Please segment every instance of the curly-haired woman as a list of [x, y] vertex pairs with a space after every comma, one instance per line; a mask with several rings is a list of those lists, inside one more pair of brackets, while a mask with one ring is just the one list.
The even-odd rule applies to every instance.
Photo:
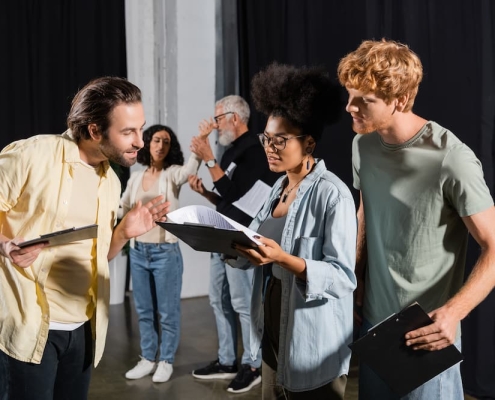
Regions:
[[[130, 256], [130, 265], [133, 288], [133, 295], [139, 323], [141, 354], [141, 360], [125, 375], [127, 379], [139, 379], [155, 371], [152, 378], [153, 382], [167, 382], [173, 371], [172, 367], [180, 336], [180, 296], [182, 284], [183, 262], [177, 238], [157, 226], [149, 232], [131, 241]], [[144, 203], [160, 194], [164, 195], [166, 201], [170, 202], [169, 211], [177, 210], [180, 187], [187, 181], [189, 175], [196, 174], [201, 161], [192, 153], [186, 165], [176, 134], [169, 127], [162, 125], [153, 125], [143, 132], [144, 147], [138, 153], [138, 162], [146, 166], [145, 170], [132, 173], [121, 201], [124, 214], [138, 202]]]
[[[324, 161], [313, 156], [316, 144], [322, 135], [324, 126], [334, 120], [340, 106], [335, 88], [326, 73], [317, 68], [297, 68], [285, 65], [273, 64], [255, 76], [252, 82], [252, 98], [257, 109], [267, 115], [268, 119], [264, 132], [259, 135], [272, 171], [286, 173], [274, 185], [268, 200], [250, 226], [260, 234], [263, 245], [253, 249], [235, 246], [255, 267], [251, 314], [252, 322], [251, 349], [262, 348], [262, 385], [263, 399], [343, 399], [350, 357], [349, 343], [352, 337], [353, 319], [353, 293], [356, 283], [354, 272], [357, 228], [355, 204], [348, 188], [337, 176], [327, 170]], [[231, 264], [242, 268], [249, 267], [240, 260]]]

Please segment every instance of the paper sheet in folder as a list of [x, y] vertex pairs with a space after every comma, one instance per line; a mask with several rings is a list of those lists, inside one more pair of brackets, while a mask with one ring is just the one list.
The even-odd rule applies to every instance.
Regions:
[[238, 254], [232, 247], [232, 243], [237, 243], [249, 247], [257, 246], [244, 232], [236, 230], [221, 229], [210, 225], [191, 223], [187, 223], [179, 224], [167, 222], [156, 222], [159, 226], [173, 234], [183, 241], [195, 250], [207, 252], [215, 252], [227, 254], [237, 258]]
[[367, 334], [350, 345], [351, 349], [358, 355], [359, 359], [373, 369], [390, 388], [394, 392], [400, 396], [405, 395], [462, 360], [462, 356], [454, 344], [438, 351], [413, 350], [405, 345], [405, 333], [427, 325], [433, 322], [417, 302], [399, 312], [393, 315], [369, 330]]

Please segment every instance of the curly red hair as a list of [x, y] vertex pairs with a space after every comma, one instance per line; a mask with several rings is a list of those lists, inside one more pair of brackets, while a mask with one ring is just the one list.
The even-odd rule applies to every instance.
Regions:
[[342, 86], [368, 93], [374, 93], [381, 97], [388, 104], [400, 96], [409, 95], [409, 99], [403, 111], [411, 111], [423, 74], [423, 68], [419, 58], [408, 46], [395, 41], [382, 39], [381, 41], [364, 40], [357, 49], [340, 60], [338, 68], [338, 78]]

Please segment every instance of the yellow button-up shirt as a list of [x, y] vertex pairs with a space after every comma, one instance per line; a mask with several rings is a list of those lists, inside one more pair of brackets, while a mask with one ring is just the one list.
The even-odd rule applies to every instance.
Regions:
[[[28, 240], [44, 234], [62, 229], [67, 215], [67, 201], [70, 197], [73, 184], [73, 164], [81, 161], [78, 147], [67, 130], [63, 135], [41, 135], [12, 143], [0, 153], [0, 229], [2, 234], [9, 238], [22, 237]], [[49, 332], [50, 312], [44, 288], [53, 260], [53, 252], [48, 248], [43, 250], [34, 263], [29, 268], [21, 268], [13, 264], [5, 257], [0, 257], [0, 349], [10, 356], [23, 362], [40, 363]], [[107, 258], [113, 229], [116, 222], [120, 192], [120, 182], [110, 166], [105, 161], [98, 193], [98, 204], [97, 215], [98, 233], [96, 257], [97, 270], [96, 287], [96, 310], [92, 320], [93, 336], [95, 340], [95, 367], [103, 354], [108, 323], [109, 299], [109, 274]]]

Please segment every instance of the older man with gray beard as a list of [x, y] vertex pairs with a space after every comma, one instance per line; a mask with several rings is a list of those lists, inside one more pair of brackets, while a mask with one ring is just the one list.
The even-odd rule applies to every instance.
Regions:
[[[211, 175], [216, 191], [208, 191], [196, 175], [189, 178], [190, 187], [216, 205], [217, 211], [246, 226], [250, 224], [252, 217], [239, 209], [233, 204], [249, 191], [259, 179], [271, 186], [277, 178], [276, 174], [270, 172], [264, 152], [256, 135], [249, 133], [247, 126], [250, 114], [249, 106], [243, 98], [233, 95], [219, 100], [215, 107], [215, 116], [200, 123], [199, 127], [201, 135], [192, 139], [191, 151], [202, 158]], [[206, 367], [193, 371], [193, 377], [200, 379], [233, 379], [227, 389], [229, 392], [238, 393], [246, 392], [261, 382], [260, 370], [261, 354], [253, 361], [250, 357], [250, 307], [252, 284], [252, 272], [232, 268], [226, 264], [222, 254], [211, 253], [211, 262], [209, 298], [215, 315], [219, 341], [218, 358]], [[215, 129], [219, 132], [219, 144], [228, 147], [218, 164], [208, 141], [203, 138]], [[239, 316], [244, 350], [241, 360], [241, 367], [237, 368], [237, 331], [236, 312]]]

